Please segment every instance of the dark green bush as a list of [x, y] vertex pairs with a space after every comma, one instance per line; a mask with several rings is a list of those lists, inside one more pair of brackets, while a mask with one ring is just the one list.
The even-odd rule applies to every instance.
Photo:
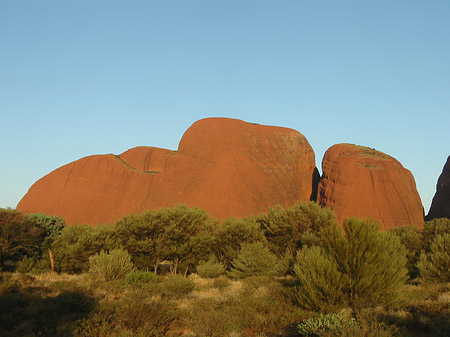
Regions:
[[128, 273], [125, 278], [125, 284], [130, 285], [140, 283], [156, 283], [157, 281], [157, 277], [152, 272], [148, 271], [133, 271], [129, 273]]

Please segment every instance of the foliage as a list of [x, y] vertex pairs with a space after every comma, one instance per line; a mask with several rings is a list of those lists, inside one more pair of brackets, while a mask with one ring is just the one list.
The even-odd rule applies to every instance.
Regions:
[[[287, 251], [292, 254], [298, 250], [304, 243], [301, 241], [305, 239], [307, 244], [311, 238], [311, 234], [315, 233], [319, 233], [322, 229], [332, 225], [336, 225], [337, 221], [334, 212], [326, 208], [322, 208], [316, 202], [300, 202], [293, 206], [288, 208], [283, 208], [280, 206], [273, 207], [269, 209], [267, 214], [262, 214], [257, 220], [264, 232], [266, 238], [269, 243], [269, 247], [279, 256], [284, 255]], [[307, 236], [303, 236], [307, 232], [311, 233]]]
[[349, 281], [346, 275], [340, 271], [336, 261], [320, 247], [314, 246], [312, 247], [304, 247], [298, 254], [294, 268], [294, 272], [300, 285], [293, 289], [293, 294], [297, 303], [304, 308], [319, 311], [331, 311], [346, 304], [345, 288]]
[[8, 268], [7, 263], [13, 264], [22, 259], [26, 255], [31, 254], [36, 248], [42, 233], [43, 232], [27, 219], [27, 218], [23, 213], [17, 210], [7, 209], [0, 208], [0, 270]]
[[184, 277], [180, 275], [171, 275], [165, 279], [162, 284], [163, 291], [163, 295], [174, 298], [179, 298], [184, 296], [188, 294], [194, 290], [195, 286], [194, 282], [188, 278]]
[[274, 276], [278, 274], [277, 257], [261, 242], [254, 242], [256, 243], [243, 244], [241, 250], [236, 258], [232, 262], [232, 267], [228, 275], [233, 278], [243, 278], [251, 276]]
[[214, 221], [202, 210], [179, 205], [175, 207], [149, 211], [138, 215], [132, 215], [124, 217], [115, 224], [115, 231], [118, 242], [129, 252], [137, 266], [141, 268], [148, 268], [153, 267], [156, 274], [159, 263], [166, 260], [171, 262], [171, 272], [176, 274], [180, 266], [184, 267], [185, 274], [192, 267], [209, 255], [215, 239], [211, 234]]
[[325, 315], [321, 313], [318, 317], [310, 318], [304, 320], [298, 324], [298, 332], [303, 336], [321, 336], [323, 332], [336, 331], [343, 330], [349, 327], [353, 327], [357, 326], [356, 319], [343, 314], [344, 313], [330, 313]]
[[432, 220], [425, 222], [423, 230], [424, 234], [424, 240], [425, 250], [428, 251], [431, 245], [435, 238], [439, 235], [450, 234], [450, 219], [446, 218], [437, 218]]
[[264, 234], [259, 225], [254, 217], [240, 218], [234, 218], [230, 217], [223, 221], [214, 228], [214, 235], [216, 239], [213, 249], [220, 262], [228, 269], [231, 265], [231, 261], [236, 258], [241, 248], [241, 245], [245, 243], [253, 243], [259, 241], [265, 241]]
[[102, 250], [110, 250], [118, 247], [114, 237], [113, 227], [108, 225], [94, 227], [87, 225], [77, 225], [75, 224], [64, 228], [59, 236], [55, 240], [52, 245], [55, 257], [55, 262], [57, 270], [61, 272], [81, 273], [88, 270], [89, 266], [88, 261], [90, 256], [98, 253]]
[[417, 227], [409, 226], [405, 226], [401, 227], [397, 227], [389, 231], [399, 238], [402, 244], [406, 247], [407, 259], [407, 267], [411, 278], [417, 277], [419, 272], [417, 268], [417, 263], [419, 259], [420, 253], [425, 247], [424, 238], [424, 233], [422, 229]]
[[376, 317], [365, 317], [361, 314], [356, 318], [342, 312], [339, 313], [321, 314], [317, 317], [309, 318], [302, 321], [297, 327], [301, 336], [341, 337], [388, 337], [399, 336], [399, 330], [392, 326], [390, 326], [378, 321]]
[[198, 275], [204, 278], [215, 278], [225, 274], [225, 269], [223, 265], [224, 264], [219, 263], [215, 257], [213, 255], [208, 261], [204, 261], [199, 264], [196, 269]]
[[450, 282], [450, 234], [445, 234], [441, 235], [437, 235], [432, 242], [428, 251], [430, 252], [422, 251], [418, 265], [418, 267], [423, 278], [429, 280], [433, 280], [441, 282]]
[[74, 332], [74, 337], [81, 337], [90, 336], [95, 337], [122, 336], [163, 337], [168, 330], [171, 324], [176, 318], [178, 314], [175, 305], [167, 300], [131, 297], [119, 301], [103, 303], [88, 317], [79, 321], [78, 325]]
[[400, 303], [401, 299], [401, 287], [407, 279], [406, 254], [404, 246], [400, 243], [399, 239], [390, 233], [378, 231], [378, 225], [368, 220], [364, 221], [353, 218], [345, 220], [344, 229], [336, 226], [328, 228], [323, 234], [323, 249], [311, 247], [303, 249], [300, 253], [294, 269], [300, 284], [297, 289], [297, 297], [303, 300], [298, 303], [302, 306], [316, 310], [320, 310], [327, 306], [327, 302], [337, 305], [347, 304], [356, 309], [380, 305]]
[[157, 278], [154, 273], [153, 273], [149, 271], [133, 271], [129, 273], [128, 273], [125, 278], [125, 284], [130, 285], [140, 283], [155, 283], [157, 282]]
[[131, 261], [131, 257], [126, 250], [118, 249], [114, 249], [109, 252], [109, 254], [102, 250], [99, 254], [94, 255], [89, 258], [89, 272], [98, 276], [106, 280], [123, 279], [126, 275], [132, 271], [134, 267]]

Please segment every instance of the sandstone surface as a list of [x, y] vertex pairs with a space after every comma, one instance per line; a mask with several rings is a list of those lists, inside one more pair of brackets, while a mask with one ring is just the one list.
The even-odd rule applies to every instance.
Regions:
[[204, 209], [215, 217], [242, 216], [264, 212], [269, 206], [278, 205], [289, 206], [298, 201], [309, 201], [313, 192], [313, 179], [316, 173], [314, 153], [306, 138], [297, 131], [286, 128], [259, 125], [238, 120], [225, 118], [209, 118], [195, 122], [183, 135], [177, 151], [151, 147], [136, 147], [118, 155], [98, 155], [86, 157], [59, 168], [37, 181], [19, 203], [17, 208], [26, 212], [40, 212], [65, 218], [67, 224], [78, 223], [93, 224], [112, 223], [124, 215], [167, 206], [173, 206], [180, 203]]
[[427, 216], [427, 220], [431, 220], [435, 218], [450, 218], [450, 156], [449, 156], [441, 174], [438, 179], [435, 196], [434, 196], [429, 212]]
[[327, 150], [322, 163], [323, 173], [318, 190], [318, 201], [321, 206], [326, 206], [332, 209], [337, 213], [339, 220], [343, 221], [347, 217], [354, 216], [362, 218], [372, 218], [380, 222], [382, 230], [405, 225], [421, 226], [424, 222], [424, 216], [423, 207], [412, 174], [399, 163], [396, 159], [381, 152], [366, 147], [349, 144], [337, 144]]

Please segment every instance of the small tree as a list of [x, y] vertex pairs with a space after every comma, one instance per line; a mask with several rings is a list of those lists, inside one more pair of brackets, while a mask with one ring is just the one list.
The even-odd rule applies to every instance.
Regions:
[[445, 234], [441, 235], [437, 235], [434, 239], [430, 246], [429, 252], [422, 251], [418, 265], [418, 267], [423, 278], [429, 280], [433, 280], [441, 282], [450, 282], [450, 234]]
[[277, 257], [261, 242], [254, 242], [256, 243], [243, 244], [241, 250], [236, 258], [232, 262], [232, 267], [229, 276], [233, 278], [243, 278], [251, 276], [274, 276], [278, 274]]
[[43, 213], [37, 213], [35, 214], [30, 214], [26, 217], [38, 228], [42, 230], [42, 233], [40, 239], [40, 255], [47, 253], [50, 261], [50, 265], [51, 273], [55, 271], [54, 253], [51, 246], [58, 236], [59, 236], [66, 225], [64, 219], [54, 216], [48, 216]]
[[[337, 225], [337, 221], [334, 212], [329, 209], [320, 207], [316, 202], [300, 202], [291, 207], [285, 208], [278, 206], [270, 208], [267, 214], [260, 215], [257, 220], [261, 227], [272, 251], [279, 256], [284, 255], [287, 251], [292, 254], [302, 247], [303, 243], [303, 239], [309, 240], [313, 235], [319, 233], [322, 229], [332, 225]], [[309, 234], [305, 238], [305, 233]]]
[[15, 263], [17, 261], [22, 259], [25, 255], [29, 254], [38, 249], [39, 239], [43, 231], [30, 222], [21, 211], [9, 209], [4, 209], [0, 208], [0, 269], [4, 267], [6, 262], [7, 261]]

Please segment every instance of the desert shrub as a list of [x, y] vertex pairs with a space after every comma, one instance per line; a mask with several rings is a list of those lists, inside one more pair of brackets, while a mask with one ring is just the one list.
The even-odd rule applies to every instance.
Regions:
[[19, 273], [29, 273], [34, 267], [36, 263], [36, 261], [32, 258], [25, 256], [24, 256], [21, 261], [19, 261], [17, 265], [16, 270]]
[[441, 235], [437, 235], [432, 242], [428, 251], [430, 252], [422, 251], [418, 265], [418, 267], [423, 278], [427, 280], [433, 280], [443, 282], [450, 282], [450, 234], [445, 234]]
[[423, 228], [425, 249], [427, 250], [431, 244], [437, 236], [446, 234], [450, 234], [450, 218], [437, 218], [429, 221], [426, 221]]
[[360, 308], [399, 303], [402, 299], [402, 287], [407, 279], [406, 254], [404, 246], [400, 243], [399, 239], [390, 233], [378, 231], [378, 225], [370, 221], [362, 221], [354, 218], [345, 220], [344, 229], [336, 226], [329, 228], [323, 232], [324, 248], [305, 248], [301, 250], [294, 269], [299, 282], [296, 296], [300, 299], [299, 304], [307, 308], [316, 310], [333, 309], [326, 305], [329, 302], [338, 306], [347, 304], [356, 309]]
[[225, 274], [225, 269], [223, 265], [224, 264], [219, 263], [216, 258], [212, 257], [207, 261], [201, 262], [197, 267], [197, 274], [202, 277], [205, 278], [215, 278], [221, 275]]
[[89, 258], [89, 272], [107, 280], [111, 280], [124, 278], [126, 275], [132, 271], [134, 267], [131, 261], [131, 256], [125, 250], [119, 249], [115, 249], [107, 253], [102, 251], [98, 254], [94, 255]]
[[95, 311], [88, 317], [79, 321], [73, 335], [75, 337], [83, 337], [87, 336], [94, 337], [121, 336], [129, 336], [162, 337], [168, 330], [172, 322], [177, 318], [178, 314], [177, 310], [174, 304], [166, 300], [135, 298], [103, 303], [97, 307]]
[[252, 276], [274, 276], [278, 274], [277, 257], [261, 242], [254, 242], [256, 243], [243, 244], [241, 250], [236, 258], [232, 262], [232, 266], [231, 271], [227, 274], [231, 277], [237, 279]]
[[[269, 208], [267, 214], [263, 214], [258, 217], [257, 221], [260, 225], [269, 244], [270, 249], [279, 256], [283, 255], [287, 252], [294, 253], [304, 245], [309, 243], [313, 239], [315, 240], [314, 234], [319, 233], [323, 228], [337, 224], [336, 215], [330, 209], [321, 207], [316, 202], [300, 202], [291, 207], [285, 208], [278, 206]], [[308, 232], [308, 236], [304, 234]]]
[[180, 275], [171, 275], [164, 280], [162, 284], [162, 291], [164, 296], [172, 297], [177, 298], [182, 297], [188, 294], [194, 290], [195, 286], [194, 282], [188, 278], [184, 277]]
[[221, 290], [225, 289], [226, 287], [230, 286], [231, 283], [230, 280], [224, 277], [218, 277], [220, 278], [215, 278], [213, 281], [213, 287], [218, 289]]
[[397, 328], [378, 321], [375, 317], [368, 317], [360, 316], [356, 318], [352, 317], [342, 312], [340, 313], [320, 314], [318, 317], [310, 318], [303, 320], [297, 327], [301, 336], [339, 337], [388, 337], [399, 336], [399, 332]]
[[157, 277], [152, 272], [148, 271], [133, 271], [129, 273], [128, 273], [125, 278], [125, 284], [130, 285], [138, 283], [156, 283], [157, 281]]
[[424, 234], [422, 229], [417, 227], [409, 226], [405, 226], [401, 227], [397, 227], [389, 231], [399, 238], [402, 244], [406, 247], [407, 267], [411, 278], [417, 277], [419, 273], [417, 266], [421, 250], [423, 250], [425, 246], [424, 239]]
[[188, 326], [196, 336], [210, 336], [212, 337], [227, 336], [236, 331], [237, 327], [234, 316], [230, 315], [228, 306], [217, 299], [211, 298], [206, 299], [199, 299], [193, 302], [191, 307], [185, 312], [184, 320]]
[[347, 329], [350, 327], [355, 327], [357, 324], [355, 318], [347, 316], [342, 313], [331, 313], [327, 314], [321, 314], [317, 317], [309, 318], [304, 320], [298, 324], [298, 332], [303, 336], [321, 336], [323, 332], [336, 331]]
[[294, 272], [300, 285], [291, 289], [297, 303], [304, 308], [312, 310], [323, 311], [334, 311], [337, 307], [345, 305], [346, 299], [344, 295], [345, 289], [345, 285], [349, 283], [346, 275], [340, 272], [336, 261], [330, 256], [321, 247], [314, 246], [310, 247], [305, 247], [298, 253], [296, 262], [294, 266]]

